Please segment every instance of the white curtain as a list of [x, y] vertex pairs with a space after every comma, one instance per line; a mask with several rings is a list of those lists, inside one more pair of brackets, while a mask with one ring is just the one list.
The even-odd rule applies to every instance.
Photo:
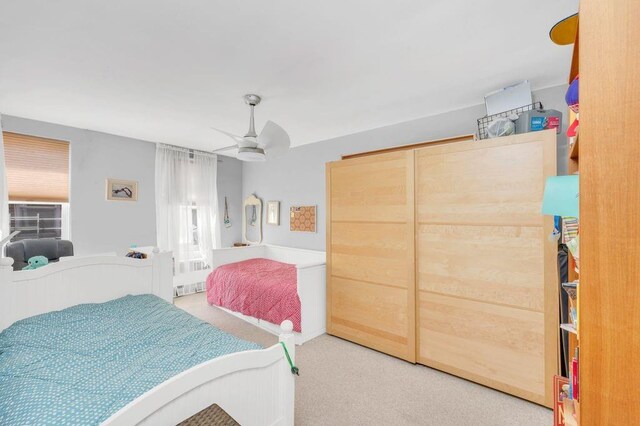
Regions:
[[[9, 235], [10, 229], [9, 213], [8, 192], [7, 178], [5, 161], [3, 137], [2, 132], [3, 131], [2, 124], [2, 118], [0, 115], [0, 241]], [[0, 247], [0, 251], [2, 251], [2, 247]], [[0, 257], [3, 255], [1, 252]]]
[[193, 161], [191, 164], [191, 176], [192, 180], [191, 193], [193, 199], [197, 210], [197, 228], [198, 242], [201, 254], [206, 260], [207, 265], [211, 265], [213, 260], [213, 254], [212, 249], [220, 247], [220, 226], [217, 191], [217, 157], [215, 154], [203, 153], [195, 151], [193, 157]]
[[220, 227], [218, 215], [217, 182], [217, 155], [160, 144], [157, 146], [155, 178], [157, 234], [159, 249], [172, 250], [176, 261], [176, 273], [189, 271], [188, 267], [181, 267], [177, 263], [187, 264], [190, 259], [194, 259], [194, 250], [208, 265], [212, 264], [212, 249], [219, 247], [220, 235]]

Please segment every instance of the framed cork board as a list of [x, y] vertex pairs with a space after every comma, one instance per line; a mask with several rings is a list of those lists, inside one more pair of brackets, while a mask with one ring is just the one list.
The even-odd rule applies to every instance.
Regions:
[[290, 231], [295, 232], [316, 232], [316, 206], [291, 206], [290, 211]]

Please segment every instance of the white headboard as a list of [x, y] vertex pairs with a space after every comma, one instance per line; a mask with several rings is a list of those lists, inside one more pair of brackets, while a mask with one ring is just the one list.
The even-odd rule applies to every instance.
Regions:
[[11, 258], [0, 258], [0, 330], [5, 329], [16, 321], [28, 317], [84, 303], [101, 303], [130, 294], [154, 294], [172, 303], [173, 294], [173, 273], [172, 252], [155, 252], [151, 259], [143, 260], [112, 256], [94, 256], [69, 258], [62, 262], [54, 263], [38, 269], [23, 271], [13, 271]]

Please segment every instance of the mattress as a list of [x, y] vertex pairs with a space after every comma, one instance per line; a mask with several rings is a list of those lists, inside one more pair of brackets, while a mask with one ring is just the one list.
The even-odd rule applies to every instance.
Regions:
[[297, 290], [297, 270], [295, 265], [283, 263], [263, 258], [256, 258], [225, 265], [219, 267], [209, 274], [206, 284], [208, 304], [215, 305], [278, 325], [285, 320], [293, 321], [294, 331], [301, 332], [301, 305]]
[[97, 425], [142, 394], [183, 371], [217, 357], [236, 352], [262, 348], [257, 345], [236, 338], [196, 318], [153, 295], [140, 295], [125, 297], [99, 304], [85, 304], [28, 318], [15, 323], [0, 334], [0, 425]]

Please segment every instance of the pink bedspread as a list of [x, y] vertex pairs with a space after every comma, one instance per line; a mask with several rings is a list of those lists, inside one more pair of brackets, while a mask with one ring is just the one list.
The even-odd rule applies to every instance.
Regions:
[[297, 291], [297, 273], [295, 265], [282, 263], [263, 258], [258, 258], [220, 266], [208, 275], [206, 283], [208, 304], [215, 305], [278, 325], [285, 320], [293, 321], [294, 331], [301, 332], [301, 306]]

